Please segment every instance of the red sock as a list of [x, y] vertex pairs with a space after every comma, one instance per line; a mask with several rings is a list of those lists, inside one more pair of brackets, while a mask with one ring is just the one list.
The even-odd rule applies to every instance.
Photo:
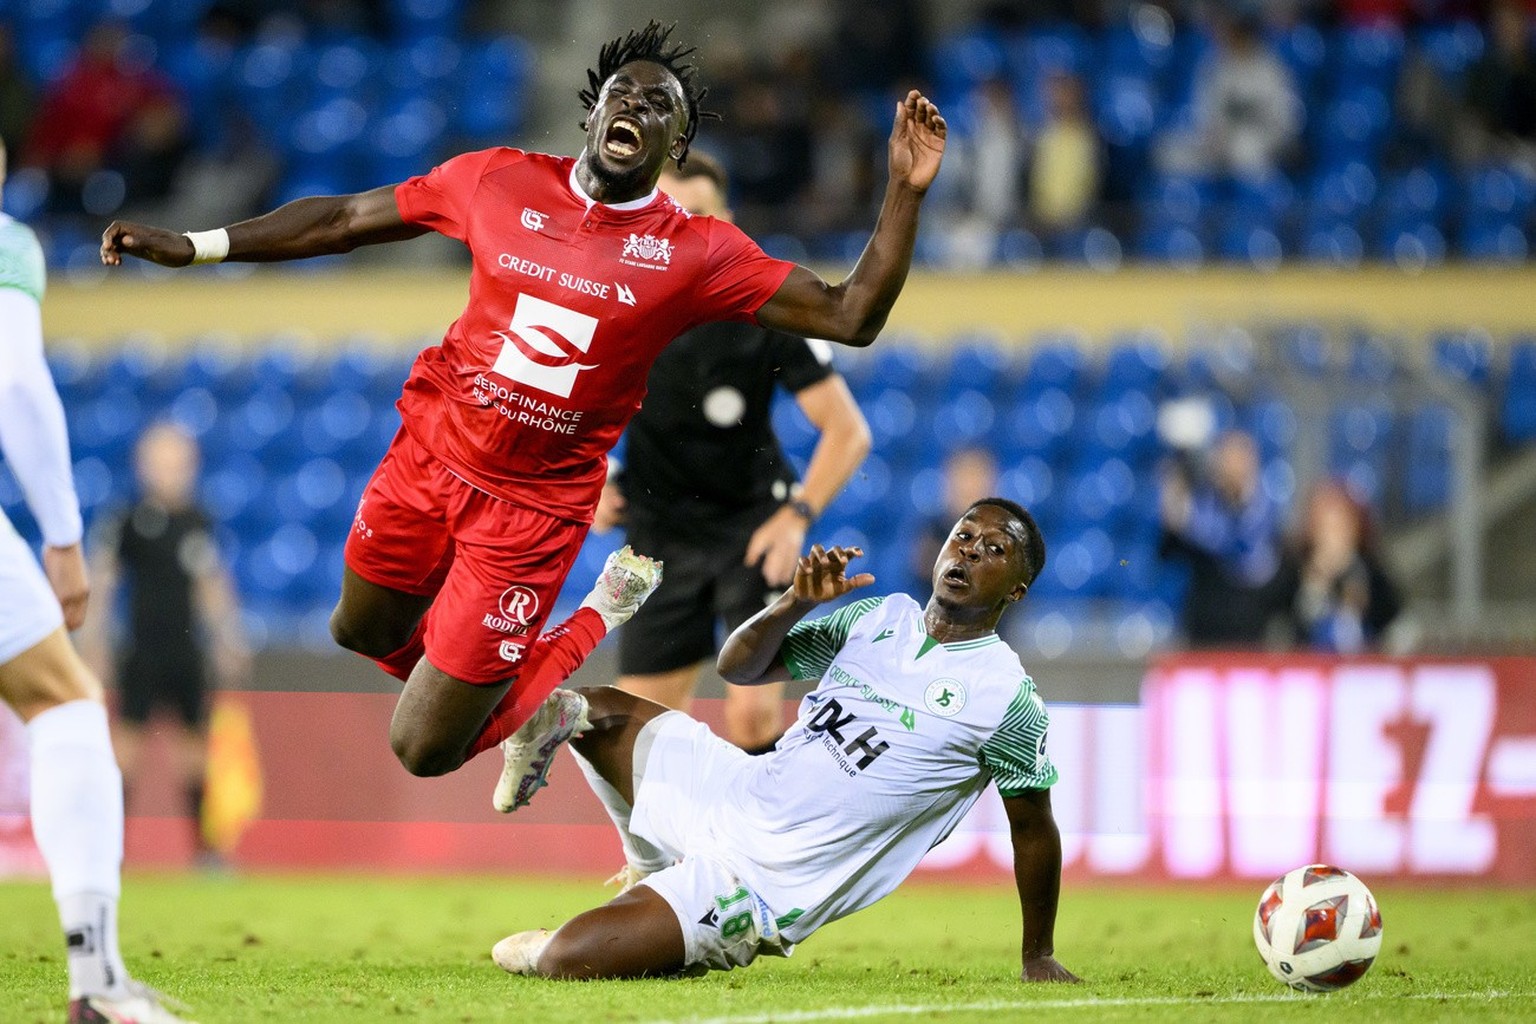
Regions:
[[542, 634], [528, 650], [521, 674], [493, 712], [468, 752], [470, 758], [497, 745], [526, 723], [551, 694], [575, 672], [606, 635], [606, 627], [597, 612], [590, 608], [582, 607], [563, 623]]
[[403, 681], [407, 681], [414, 669], [425, 653], [424, 637], [426, 621], [425, 614], [407, 643], [398, 650], [381, 658], [370, 659], [387, 673]]

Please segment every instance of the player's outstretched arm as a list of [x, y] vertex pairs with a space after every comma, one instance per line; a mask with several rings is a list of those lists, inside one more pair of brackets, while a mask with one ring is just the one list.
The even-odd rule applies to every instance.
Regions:
[[875, 231], [851, 274], [839, 284], [831, 285], [806, 268], [795, 267], [774, 295], [756, 312], [759, 322], [774, 329], [863, 347], [871, 343], [883, 327], [910, 268], [917, 230], [920, 205], [939, 169], [947, 137], [947, 124], [933, 103], [914, 90], [898, 103], [889, 146], [889, 182]]
[[727, 639], [717, 660], [717, 669], [723, 678], [738, 685], [752, 685], [790, 680], [791, 676], [781, 654], [782, 644], [790, 629], [816, 606], [874, 582], [873, 574], [862, 573], [849, 577], [846, 570], [850, 560], [863, 554], [862, 548], [854, 547], [825, 549], [817, 543], [797, 564], [792, 585], [779, 599], [736, 629]]
[[[271, 262], [348, 252], [360, 246], [407, 239], [424, 234], [428, 229], [403, 221], [395, 197], [395, 185], [350, 195], [306, 197], [289, 203], [273, 211], [221, 230], [227, 233], [227, 253], [204, 253], [199, 262], [237, 261], [250, 262]], [[127, 221], [113, 221], [103, 233], [100, 253], [102, 262], [109, 266], [120, 265], [125, 253], [168, 267], [186, 267], [199, 255], [192, 239], [180, 232]], [[219, 232], [198, 233], [208, 237]]]
[[1022, 911], [1022, 960], [1021, 981], [1077, 982], [1081, 980], [1057, 962], [1054, 956], [1054, 926], [1059, 898], [1062, 854], [1059, 832], [1051, 810], [1049, 789], [1027, 790], [1021, 795], [1004, 799], [1014, 853], [1014, 873]]

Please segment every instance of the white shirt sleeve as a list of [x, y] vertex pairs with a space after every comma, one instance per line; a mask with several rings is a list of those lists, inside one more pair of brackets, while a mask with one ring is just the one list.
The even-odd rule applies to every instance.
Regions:
[[82, 519], [74, 485], [64, 411], [44, 358], [40, 306], [32, 296], [16, 288], [0, 287], [0, 450], [19, 482], [48, 546], [70, 546], [82, 539]]

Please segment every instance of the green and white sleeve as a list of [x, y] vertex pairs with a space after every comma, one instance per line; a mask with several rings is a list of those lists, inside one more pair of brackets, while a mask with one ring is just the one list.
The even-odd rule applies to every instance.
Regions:
[[1027, 676], [1009, 705], [997, 730], [981, 747], [980, 760], [988, 768], [1003, 798], [1017, 796], [1028, 790], [1047, 789], [1058, 781], [1058, 772], [1045, 753], [1049, 717], [1042, 701]]
[[847, 640], [855, 623], [864, 615], [880, 605], [885, 600], [882, 596], [855, 601], [824, 617], [798, 623], [790, 629], [781, 647], [780, 655], [796, 680], [811, 680], [821, 678]]

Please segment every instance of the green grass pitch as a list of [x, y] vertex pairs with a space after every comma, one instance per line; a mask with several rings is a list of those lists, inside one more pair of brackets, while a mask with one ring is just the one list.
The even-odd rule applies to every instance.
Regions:
[[[1536, 1021], [1536, 894], [1469, 888], [1383, 888], [1377, 892], [1385, 920], [1385, 944], [1374, 969], [1351, 990], [1327, 996], [1295, 996], [1267, 977], [1250, 942], [1251, 916], [1261, 885], [1236, 889], [1067, 886], [1058, 929], [1058, 957], [1088, 981], [1082, 986], [1027, 986], [1017, 982], [1018, 911], [1012, 889], [909, 885], [882, 904], [814, 935], [790, 960], [764, 959], [749, 969], [697, 979], [619, 983], [554, 983], [505, 975], [487, 957], [491, 944], [509, 931], [556, 923], [605, 897], [598, 884], [544, 879], [256, 876], [232, 878], [130, 875], [123, 906], [123, 943], [129, 964], [141, 978], [191, 1003], [202, 1024], [357, 1021], [486, 1022], [710, 1021], [726, 1024], [778, 1021], [1228, 1021]], [[64, 959], [51, 901], [42, 884], [0, 883], [0, 1023], [25, 1024], [63, 1020]]]

